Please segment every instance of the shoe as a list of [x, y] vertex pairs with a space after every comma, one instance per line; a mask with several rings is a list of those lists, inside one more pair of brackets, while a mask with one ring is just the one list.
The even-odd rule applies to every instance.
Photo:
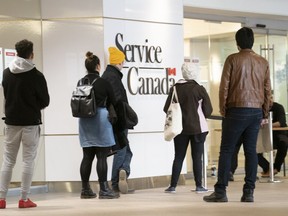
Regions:
[[175, 189], [177, 188], [169, 186], [167, 189], [166, 188], [164, 192], [167, 193], [176, 193], [176, 190]]
[[241, 198], [241, 202], [254, 202], [253, 192], [255, 192], [251, 189], [243, 189], [243, 194]]
[[96, 193], [93, 192], [91, 188], [87, 189], [82, 189], [81, 195], [80, 198], [83, 199], [87, 199], [96, 198], [97, 197]]
[[270, 175], [269, 171], [265, 172], [261, 172], [261, 177], [264, 178], [270, 177]]
[[201, 186], [198, 187], [197, 186], [195, 192], [198, 193], [203, 193], [208, 192], [208, 189], [205, 188]]
[[103, 182], [99, 182], [100, 186], [99, 197], [99, 199], [112, 199], [119, 198], [119, 193], [118, 195], [114, 193], [114, 191], [110, 189], [109, 185], [107, 181]]
[[4, 199], [0, 199], [0, 209], [5, 209], [6, 207], [6, 200]]
[[18, 208], [28, 208], [37, 207], [37, 204], [33, 202], [29, 199], [26, 200], [26, 201], [22, 199], [20, 201], [19, 199]]
[[119, 198], [120, 196], [120, 191], [118, 186], [112, 186], [112, 190], [117, 197]]
[[[263, 172], [265, 171], [261, 172], [261, 177], [264, 178], [270, 177], [270, 171], [268, 170], [267, 172]], [[276, 169], [275, 170], [274, 168], [273, 173], [275, 176], [278, 172], [278, 170]]]
[[135, 191], [136, 190], [132, 188], [128, 188], [128, 189], [127, 193], [130, 194], [134, 193]]
[[119, 189], [121, 193], [126, 194], [128, 193], [128, 187], [127, 178], [127, 174], [125, 170], [123, 169], [122, 168], [119, 172]]
[[228, 202], [228, 200], [226, 194], [221, 194], [214, 192], [212, 194], [208, 196], [204, 196], [203, 199], [204, 201], [209, 202]]
[[234, 181], [234, 176], [232, 172], [230, 172], [229, 177], [228, 181], [229, 180], [230, 181]]

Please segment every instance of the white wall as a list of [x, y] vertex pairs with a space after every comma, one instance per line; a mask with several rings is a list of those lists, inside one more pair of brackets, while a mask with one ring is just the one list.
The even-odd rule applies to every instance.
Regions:
[[[103, 0], [103, 12], [101, 7], [101, 3], [89, 0], [81, 1], [81, 6], [76, 1], [64, 0], [42, 0], [43, 26], [43, 68], [47, 81], [51, 98], [51, 104], [45, 111], [44, 119], [45, 125], [45, 149], [46, 181], [80, 181], [79, 169], [82, 156], [82, 151], [78, 138], [78, 124], [77, 119], [72, 117], [70, 107], [70, 98], [77, 81], [85, 72], [84, 64], [85, 54], [89, 49], [99, 56], [102, 64], [101, 74], [104, 70], [107, 62], [107, 51], [109, 46], [115, 46], [115, 36], [119, 33], [123, 34], [125, 40], [121, 41], [122, 46], [130, 45], [151, 46], [161, 46], [161, 63], [149, 63], [141, 61], [138, 55], [134, 63], [125, 63], [123, 83], [127, 87], [128, 83], [127, 72], [131, 67], [147, 67], [151, 69], [139, 69], [139, 76], [166, 79], [166, 67], [177, 69], [177, 76], [172, 76], [176, 81], [181, 77], [180, 68], [183, 58], [183, 31], [182, 27], [183, 15], [183, 6], [181, 2], [162, 0], [156, 3], [152, 0], [135, 3], [134, 0], [119, 1], [113, 0]], [[164, 141], [163, 134], [164, 112], [162, 111], [166, 97], [166, 93], [158, 95], [133, 95], [127, 92], [130, 103], [139, 116], [139, 122], [134, 131], [129, 131], [130, 144], [134, 155], [131, 166], [131, 178], [166, 175], [170, 175], [174, 153], [173, 144]], [[139, 88], [139, 77], [132, 76], [130, 84], [135, 89]], [[108, 179], [110, 179], [112, 163], [112, 156], [108, 160], [109, 167]], [[92, 171], [91, 180], [98, 180], [94, 168]], [[165, 9], [160, 14], [158, 3], [165, 5]], [[184, 163], [183, 172], [187, 168]]]

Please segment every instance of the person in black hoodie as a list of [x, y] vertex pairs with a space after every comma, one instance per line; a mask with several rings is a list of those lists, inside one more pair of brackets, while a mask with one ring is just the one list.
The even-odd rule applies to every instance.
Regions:
[[[190, 142], [191, 148], [191, 152], [193, 163], [193, 171], [196, 188], [195, 192], [200, 193], [207, 192], [208, 190], [202, 186], [202, 159], [204, 152], [204, 144], [208, 131], [208, 127], [206, 119], [210, 116], [213, 110], [211, 102], [208, 94], [204, 87], [198, 84], [195, 80], [197, 80], [197, 74], [189, 64], [185, 63], [182, 66], [182, 74], [184, 79], [179, 80], [175, 85], [182, 113], [182, 132], [174, 138], [175, 157], [173, 162], [172, 171], [172, 175], [170, 185], [165, 191], [165, 193], [176, 193], [176, 188], [179, 177], [186, 154], [187, 148]], [[173, 86], [170, 91], [163, 109], [166, 114], [172, 100]]]
[[1, 170], [0, 185], [0, 208], [6, 208], [6, 198], [9, 184], [11, 180], [13, 167], [14, 167], [21, 142], [22, 142], [23, 154], [23, 165], [21, 185], [21, 198], [18, 204], [18, 208], [27, 208], [38, 206], [27, 197], [30, 190], [39, 140], [40, 134], [41, 114], [41, 110], [48, 106], [50, 101], [47, 85], [44, 75], [39, 71], [37, 70], [32, 61], [34, 56], [32, 42], [25, 39], [16, 43], [15, 47], [17, 52], [17, 56], [4, 71], [2, 84], [4, 92], [5, 104], [5, 131], [4, 150], [3, 161]]
[[115, 47], [109, 47], [109, 60], [110, 64], [106, 68], [102, 76], [102, 78], [110, 82], [114, 92], [116, 100], [116, 104], [115, 109], [118, 116], [117, 124], [113, 127], [116, 144], [118, 147], [117, 154], [114, 155], [112, 169], [112, 175], [111, 180], [112, 184], [112, 188], [116, 193], [119, 192], [126, 194], [135, 191], [128, 188], [127, 178], [129, 177], [130, 173], [130, 165], [133, 154], [130, 147], [127, 135], [128, 135], [128, 128], [123, 127], [123, 119], [120, 117], [124, 114], [119, 112], [120, 108], [126, 103], [128, 104], [128, 100], [125, 87], [122, 82], [123, 75], [121, 71], [123, 67], [125, 59], [125, 54], [121, 51]]

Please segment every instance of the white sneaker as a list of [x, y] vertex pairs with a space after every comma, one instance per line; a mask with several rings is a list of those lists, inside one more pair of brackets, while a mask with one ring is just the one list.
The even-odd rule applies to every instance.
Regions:
[[119, 172], [119, 189], [121, 193], [126, 194], [128, 193], [128, 187], [127, 178], [127, 174], [125, 170], [123, 169], [122, 168]]

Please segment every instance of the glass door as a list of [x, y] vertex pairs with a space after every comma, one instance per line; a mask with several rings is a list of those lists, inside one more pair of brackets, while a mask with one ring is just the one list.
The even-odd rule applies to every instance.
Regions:
[[287, 89], [288, 91], [287, 84], [287, 68], [288, 70], [287, 61], [287, 33], [282, 31], [269, 31], [267, 30], [262, 32], [254, 28], [255, 36], [255, 40], [253, 48], [254, 51], [262, 56], [268, 60], [270, 69], [270, 75], [272, 88], [274, 97], [274, 101], [279, 103], [283, 105], [287, 113], [287, 109], [288, 105], [287, 98]]
[[[221, 22], [215, 22], [193, 19], [184, 19], [184, 53], [185, 59], [196, 59], [199, 63], [199, 83], [205, 87], [211, 99], [213, 107], [213, 115], [219, 116], [219, 100], [218, 96], [220, 80], [224, 63], [228, 55], [238, 52], [235, 39], [235, 34], [237, 30], [241, 28], [241, 23]], [[288, 79], [287, 74], [288, 70], [287, 61], [287, 32], [262, 29], [253, 29], [255, 39], [253, 49], [256, 53], [264, 57], [268, 60], [270, 67], [270, 75], [272, 87], [274, 91], [274, 100], [283, 105], [287, 113], [288, 110], [287, 97], [287, 89]], [[206, 141], [208, 152], [208, 168], [218, 164], [219, 150], [221, 139], [221, 121], [208, 119], [210, 131]], [[241, 147], [238, 159], [238, 168], [236, 172], [244, 173], [244, 155]], [[192, 171], [190, 156], [187, 154], [187, 163], [188, 171]]]

